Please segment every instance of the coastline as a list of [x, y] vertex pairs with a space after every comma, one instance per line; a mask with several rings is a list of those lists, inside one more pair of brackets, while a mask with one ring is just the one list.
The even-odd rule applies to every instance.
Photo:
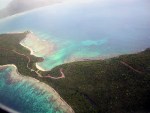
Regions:
[[[8, 82], [12, 84], [13, 85], [14, 83], [18, 84], [18, 82], [23, 83], [23, 87], [27, 84], [32, 87], [35, 87], [36, 90], [41, 92], [41, 91], [46, 93], [47, 94], [47, 100], [48, 104], [45, 105], [48, 105], [50, 101], [51, 103], [52, 101], [52, 108], [63, 111], [63, 107], [65, 109], [70, 109], [71, 108], [71, 113], [74, 112], [72, 108], [78, 113], [82, 113], [84, 108], [84, 113], [88, 113], [88, 111], [94, 111], [90, 113], [92, 113], [96, 110], [97, 111], [102, 109], [99, 108], [95, 109], [95, 106], [100, 106], [96, 104], [94, 105], [88, 103], [95, 102], [100, 103], [101, 101], [105, 104], [105, 94], [104, 96], [103, 94], [104, 98], [99, 95], [93, 94], [93, 90], [99, 92], [103, 91], [103, 89], [99, 90], [94, 87], [100, 87], [104, 84], [101, 82], [100, 83], [98, 78], [97, 74], [98, 72], [101, 76], [105, 77], [102, 81], [109, 82], [107, 78], [111, 78], [109, 77], [112, 76], [112, 71], [114, 76], [113, 80], [116, 78], [120, 77], [120, 73], [123, 73], [122, 80], [126, 79], [126, 74], [131, 73], [131, 75], [134, 75], [142, 77], [142, 76], [146, 77], [145, 73], [149, 72], [149, 67], [150, 62], [148, 62], [150, 57], [149, 56], [150, 52], [147, 48], [148, 51], [143, 52], [138, 54], [133, 53], [129, 55], [124, 54], [120, 56], [116, 56], [119, 58], [114, 57], [110, 59], [102, 61], [103, 60], [93, 61], [90, 59], [84, 59], [88, 61], [86, 62], [76, 62], [69, 64], [64, 64], [59, 66], [49, 72], [39, 72], [46, 78], [52, 77], [51, 76], [51, 74], [55, 74], [58, 69], [65, 69], [65, 72], [66, 78], [62, 80], [57, 81], [49, 79], [44, 79], [40, 78], [42, 76], [38, 76], [39, 78], [35, 79], [32, 77], [33, 73], [21, 73], [19, 70], [20, 76], [16, 75], [17, 71], [13, 71], [16, 69], [12, 69], [12, 67], [18, 67], [16, 70], [20, 69], [17, 64], [9, 61], [5, 63], [1, 64], [0, 68], [1, 72], [2, 72], [2, 77], [9, 78]], [[30, 55], [30, 51], [26, 49], [19, 44], [26, 36], [28, 32], [24, 32], [22, 36], [21, 35], [13, 34], [21, 40], [15, 42], [19, 48], [18, 47], [18, 52], [14, 49], [9, 47], [8, 53], [9, 52], [17, 53], [20, 57], [21, 54], [21, 56], [25, 54], [26, 58], [29, 56], [30, 58], [35, 57]], [[88, 93], [91, 95], [90, 98], [91, 100], [85, 97], [84, 93], [81, 93], [85, 91], [85, 94]], [[138, 81], [142, 81], [136, 77], [135, 78], [131, 78], [127, 79], [132, 82], [132, 80], [137, 79]], [[119, 82], [119, 83], [118, 86], [124, 86], [124, 82]], [[139, 88], [143, 89], [143, 87], [136, 87], [136, 85], [135, 84], [133, 89], [139, 89]], [[10, 59], [5, 57], [6, 56], [5, 54], [3, 58], [3, 50], [2, 53], [2, 59]], [[69, 102], [70, 106], [72, 106], [72, 107], [66, 108], [66, 103], [68, 107], [69, 105], [65, 102]], [[12, 66], [7, 69], [5, 64]], [[98, 85], [93, 82], [93, 80], [97, 80]], [[7, 75], [3, 74], [6, 69], [6, 74], [8, 70], [8, 75]], [[119, 91], [120, 89], [117, 88], [114, 92], [114, 93]], [[89, 91], [89, 83], [90, 85], [92, 90], [92, 91]], [[41, 75], [37, 72], [40, 71], [36, 69], [36, 71], [34, 70], [37, 74]], [[19, 53], [21, 49], [20, 48], [24, 49], [23, 52]], [[39, 62], [43, 60], [41, 60], [37, 60], [33, 63]], [[30, 77], [24, 77], [24, 75], [30, 75]], [[59, 93], [54, 94], [56, 89]], [[62, 76], [59, 76], [62, 77], [64, 72], [60, 72]], [[45, 97], [42, 92], [41, 96], [45, 98]], [[133, 92], [133, 95], [137, 94], [137, 92]], [[63, 101], [59, 95], [59, 94], [63, 97]], [[106, 97], [111, 97], [112, 95], [107, 96], [106, 92]], [[4, 50], [8, 47], [6, 44]], [[143, 82], [146, 79], [142, 78]], [[144, 82], [145, 86], [148, 83]], [[53, 96], [48, 96], [50, 95], [48, 94], [55, 95]], [[9, 43], [9, 36], [8, 39], [6, 38]], [[141, 65], [138, 65], [143, 63], [143, 67]], [[26, 65], [21, 68], [24, 69]], [[26, 64], [26, 60], [25, 59], [24, 63]], [[2, 45], [4, 41], [1, 41]], [[91, 72], [93, 75], [95, 76], [91, 76]], [[112, 82], [110, 82], [110, 85], [112, 85]], [[105, 84], [106, 88], [107, 88], [107, 84]], [[83, 109], [80, 109], [82, 105]], [[132, 104], [129, 103], [127, 106]], [[117, 80], [113, 82], [118, 82]], [[79, 90], [78, 94], [76, 92]], [[148, 92], [144, 91], [142, 91], [146, 93]], [[97, 98], [101, 98], [101, 99], [95, 99]], [[144, 70], [141, 69], [143, 68], [144, 66]], [[80, 88], [81, 87], [80, 91], [78, 88]], [[87, 109], [87, 108], [91, 108], [92, 109]], [[21, 100], [25, 100], [24, 98]], [[31, 69], [33, 68], [28, 67]], [[30, 89], [30, 86], [29, 88], [26, 89]], [[139, 84], [139, 82], [136, 83]], [[54, 87], [55, 90], [53, 90]], [[115, 95], [112, 96], [115, 97]], [[10, 65], [13, 64], [15, 65]], [[35, 64], [34, 67], [35, 69]], [[72, 98], [67, 98], [70, 97]], [[128, 98], [131, 99], [133, 98]], [[137, 100], [136, 98], [135, 101]], [[86, 104], [87, 106], [84, 105]], [[62, 110], [61, 108], [62, 105]]]
[[[47, 43], [47, 41], [45, 40], [38, 39], [40, 38], [33, 33], [34, 32], [28, 31], [28, 33], [24, 39], [19, 43], [20, 45], [26, 48], [30, 51], [30, 55], [33, 55], [37, 57], [41, 57], [45, 56], [49, 54], [52, 54], [55, 48], [55, 44], [54, 46], [53, 43]], [[77, 61], [89, 61], [98, 60], [102, 60], [113, 57], [120, 56], [118, 55], [113, 55], [108, 57], [101, 56], [103, 57], [93, 58], [88, 58], [90, 59], [83, 58], [72, 60], [65, 61], [64, 63], [69, 63]], [[44, 46], [42, 45], [46, 45], [45, 48], [45, 49], [49, 50], [47, 52], [43, 52], [43, 51], [39, 53], [43, 53], [40, 55], [37, 53], [35, 52], [40, 51], [42, 51], [38, 48], [41, 46]], [[37, 64], [39, 63], [35, 63], [36, 68], [41, 71], [49, 71], [51, 70], [47, 70], [43, 68], [39, 65]], [[34, 42], [34, 45], [33, 44], [29, 45], [27, 44], [30, 42]], [[35, 44], [36, 46], [36, 42], [38, 46], [35, 48], [34, 46]], [[53, 46], [48, 46], [51, 45]], [[19, 33], [21, 33], [20, 31]]]
[[[5, 65], [0, 65], [0, 70], [2, 70], [6, 68], [12, 67], [13, 68], [13, 72], [12, 70], [11, 75], [20, 75], [18, 76], [12, 76], [12, 80], [13, 78], [15, 83], [15, 81], [19, 81], [23, 79], [27, 80], [29, 83], [33, 83], [37, 89], [42, 90], [44, 90], [50, 94], [53, 95], [53, 99], [48, 100], [50, 101], [54, 101], [55, 105], [59, 107], [56, 107], [57, 108], [61, 107], [59, 108], [63, 109], [66, 113], [74, 113], [74, 111], [60, 96], [54, 89], [45, 83], [41, 82], [38, 80], [34, 78], [30, 77], [23, 76], [23, 75], [19, 73], [17, 68], [16, 65], [12, 64], [7, 64]], [[30, 35], [32, 35], [30, 36], [34, 35], [33, 33], [29, 31], [29, 33], [27, 33], [26, 37], [21, 40], [19, 44], [24, 47], [28, 49], [29, 51], [30, 49], [30, 54], [36, 56], [37, 56], [31, 48], [25, 45], [24, 45], [23, 41], [28, 38], [31, 38], [27, 36]], [[42, 71], [47, 71], [41, 68], [41, 67], [36, 64], [37, 69], [41, 70]], [[10, 33], [5, 33], [8, 34], [22, 33], [24, 32], [12, 32]], [[42, 40], [40, 40], [37, 38], [40, 42]]]
[[[24, 39], [20, 42], [20, 45], [26, 48], [30, 51], [30, 55], [33, 55], [37, 57], [41, 57], [45, 56], [49, 54], [52, 54], [55, 48], [55, 45], [52, 43], [47, 43], [47, 41], [46, 40], [42, 40], [32, 32], [30, 31], [28, 31], [28, 33]], [[64, 63], [69, 63], [77, 61], [77, 62], [80, 61], [90, 61], [99, 60], [103, 60], [115, 57], [118, 57], [122, 54], [116, 54], [118, 53], [110, 55], [109, 55], [97, 57], [98, 58], [77, 58], [72, 60], [71, 58], [68, 60], [64, 61]], [[49, 69], [47, 70], [40, 66], [38, 62], [36, 63], [35, 64], [36, 68], [41, 71], [50, 71]], [[45, 45], [43, 51], [40, 50], [40, 46], [42, 46]], [[31, 44], [29, 45], [27, 44], [31, 42], [34, 42], [34, 44]], [[38, 52], [42, 53], [40, 56]], [[38, 45], [35, 47], [33, 46]], [[17, 32], [20, 33], [22, 32]], [[48, 46], [51, 45], [53, 46]], [[47, 50], [49, 51], [44, 51]], [[130, 54], [132, 53], [127, 53]], [[138, 53], [137, 51], [136, 53]]]
[[27, 46], [26, 46], [22, 43], [20, 43], [20, 45], [28, 49], [29, 51], [30, 49], [30, 55], [32, 55], [36, 56], [33, 51], [32, 49]]
[[[52, 101], [56, 104], [54, 105], [57, 106], [64, 110], [65, 112], [70, 113], [74, 113], [73, 109], [66, 103], [54, 89], [48, 85], [42, 82], [41, 82], [38, 80], [34, 78], [21, 75], [18, 71], [17, 67], [13, 64], [8, 64], [6, 65], [0, 65], [0, 70], [11, 67], [12, 68], [12, 72], [9, 74], [13, 75], [13, 78], [11, 79], [14, 79], [18, 81], [22, 80], [23, 79], [27, 80], [28, 82], [32, 84], [33, 82], [34, 87], [40, 90], [43, 90], [47, 92], [47, 93], [52, 95], [52, 99], [48, 100], [51, 101]], [[15, 75], [17, 76], [14, 76]]]
[[[19, 44], [24, 47], [26, 48], [30, 51], [30, 55], [33, 55], [37, 57], [41, 57], [46, 56], [53, 53], [55, 48], [55, 44], [51, 43], [53, 42], [48, 42], [45, 40], [40, 40], [36, 35], [35, 36], [33, 32], [29, 31], [26, 36]], [[50, 70], [45, 70], [45, 69], [38, 65], [38, 63], [35, 64], [37, 65], [35, 65], [38, 70], [43, 71], [48, 71]], [[29, 44], [30, 42], [34, 42], [34, 46], [33, 44]], [[42, 46], [45, 45], [44, 47]]]
[[[28, 49], [30, 51], [30, 55], [32, 55], [38, 57], [42, 57], [44, 60], [44, 57], [49, 55], [53, 54], [54, 50], [56, 49], [56, 45], [52, 42], [48, 42], [45, 40], [41, 39], [37, 36], [31, 31], [26, 31], [27, 34], [26, 35], [24, 38], [24, 39], [21, 40], [19, 44], [24, 47]], [[102, 56], [94, 58], [77, 58], [72, 60], [71, 57], [69, 60], [65, 60], [64, 63], [69, 63], [77, 61], [77, 62], [80, 61], [88, 61], [103, 60], [115, 57], [118, 57], [123, 54], [120, 54], [114, 53], [114, 54]], [[40, 67], [40, 63], [43, 63], [44, 61], [40, 62], [35, 63], [36, 68], [41, 71], [50, 71], [50, 69], [44, 69], [41, 65]], [[9, 32], [4, 34], [11, 34], [20, 33], [24, 33], [22, 32]], [[138, 52], [143, 51], [145, 50], [140, 50], [133, 53], [140, 53]], [[132, 52], [128, 53], [124, 53], [127, 54], [132, 54]], [[43, 46], [44, 44], [44, 48]]]
[[36, 63], [35, 65], [38, 70], [43, 71], [48, 71], [46, 70], [45, 70]]

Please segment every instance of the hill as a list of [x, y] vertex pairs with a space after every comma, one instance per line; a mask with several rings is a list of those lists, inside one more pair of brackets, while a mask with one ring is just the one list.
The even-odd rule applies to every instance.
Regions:
[[45, 82], [54, 88], [72, 107], [76, 113], [146, 113], [150, 112], [150, 109], [148, 105], [150, 105], [150, 52], [150, 48], [140, 53], [132, 54], [128, 55], [124, 55], [114, 58], [103, 60], [76, 62], [64, 64], [55, 68], [50, 73], [56, 76], [59, 68], [63, 68], [66, 78], [61, 80], [42, 79], [44, 83]]
[[[45, 72], [39, 71], [42, 76], [46, 76], [48, 74], [55, 75], [55, 77], [59, 76], [59, 69], [62, 67], [66, 78], [56, 80], [54, 79], [38, 77], [34, 71], [30, 71], [27, 67], [27, 62], [28, 62], [27, 58], [14, 53], [13, 50], [30, 57], [31, 61], [29, 67], [37, 70], [35, 66], [35, 62], [41, 61], [40, 58], [30, 55], [30, 51], [20, 45], [19, 42], [26, 36], [27, 32], [26, 33], [14, 34], [4, 34], [0, 35], [0, 65], [11, 63], [13, 63], [17, 66], [19, 71], [22, 75], [31, 76], [49, 85], [54, 88], [69, 105], [73, 108], [76, 113], [146, 113], [150, 112], [150, 107], [149, 109], [150, 101], [150, 49], [146, 49], [146, 50], [138, 53], [118, 56], [113, 58], [102, 60], [84, 61], [69, 63], [58, 66], [54, 68], [50, 71]], [[2, 48], [8, 49], [8, 51], [4, 51]]]

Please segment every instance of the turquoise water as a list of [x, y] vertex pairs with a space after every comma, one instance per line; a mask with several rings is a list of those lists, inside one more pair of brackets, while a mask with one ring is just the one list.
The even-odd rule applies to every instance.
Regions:
[[[77, 60], [86, 59], [105, 58], [121, 54], [136, 52], [140, 51], [150, 46], [150, 8], [150, 4], [149, 0], [83, 0], [70, 0], [70, 2], [66, 2], [38, 9], [28, 12], [0, 20], [0, 33], [11, 32], [17, 32], [29, 30], [33, 31], [40, 39], [52, 42], [56, 45], [56, 49], [53, 54], [43, 55], [45, 59], [43, 63], [38, 64], [43, 68], [48, 70], [60, 64]], [[61, 108], [56, 109], [55, 103], [48, 100], [52, 97], [52, 93], [47, 93], [47, 91], [43, 89], [44, 86], [39, 89], [34, 85], [42, 86], [41, 83], [37, 83], [36, 80], [31, 79], [19, 78], [21, 79], [14, 78], [14, 74], [9, 73], [13, 70], [10, 68], [0, 71], [0, 103], [5, 105], [18, 111], [26, 113], [59, 113], [63, 112]]]
[[6, 19], [0, 20], [0, 32], [7, 32], [18, 31], [31, 30], [42, 39], [49, 41], [53, 41], [57, 47], [53, 55], [49, 55], [43, 56], [45, 58], [45, 62], [38, 64], [42, 67], [47, 70], [51, 69], [56, 66], [60, 64], [77, 60], [85, 59], [102, 58], [114, 56], [120, 54], [136, 52], [140, 51], [150, 46], [150, 12], [149, 14], [150, 6], [150, 2], [147, 0], [125, 0], [121, 1], [117, 0], [89, 0], [85, 1], [85, 0], [76, 1], [72, 0], [73, 1], [58, 4], [42, 8], [8, 18]]
[[43, 83], [41, 83], [36, 80], [32, 78], [24, 77], [11, 72], [15, 70], [13, 67], [8, 67], [0, 71], [0, 103], [13, 109], [19, 112], [24, 113], [64, 113], [64, 109], [61, 108], [61, 105], [57, 105], [55, 101], [52, 101], [54, 97], [53, 92], [50, 93], [45, 87]]

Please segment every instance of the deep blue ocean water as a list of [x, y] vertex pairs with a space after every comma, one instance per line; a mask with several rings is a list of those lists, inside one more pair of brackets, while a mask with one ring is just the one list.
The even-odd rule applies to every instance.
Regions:
[[30, 77], [25, 77], [17, 74], [15, 68], [11, 66], [8, 66], [1, 70], [0, 68], [0, 104], [2, 104], [15, 110], [16, 111], [23, 113], [66, 113], [65, 111], [67, 107], [64, 109], [61, 108], [65, 106], [62, 106], [61, 103], [57, 104], [56, 102], [58, 97], [57, 96], [56, 94], [54, 97], [54, 93], [53, 91], [49, 92], [49, 90], [50, 88], [43, 83], [42, 83], [35, 79]]
[[[38, 9], [17, 15], [6, 18], [0, 20], [0, 33], [13, 32], [17, 32], [29, 30], [35, 33], [41, 40], [52, 41], [58, 47], [52, 55], [42, 56], [45, 58], [44, 62], [39, 64], [43, 68], [48, 70], [60, 64], [73, 61], [82, 59], [105, 58], [122, 54], [126, 54], [140, 51], [145, 49], [150, 46], [150, 4], [149, 0], [84, 0], [76, 1], [72, 0], [72, 1], [54, 5]], [[45, 94], [41, 96], [40, 92], [32, 87], [28, 82], [24, 81], [18, 82], [17, 84], [11, 83], [13, 84], [6, 83], [7, 75], [7, 70], [0, 72], [0, 102], [17, 109], [18, 110], [27, 109], [26, 113], [29, 112], [38, 113], [51, 112], [49, 113], [55, 112], [51, 106], [51, 103], [47, 103]], [[42, 103], [42, 107], [38, 108], [41, 104], [38, 103]], [[36, 100], [35, 104], [31, 104]]]
[[150, 46], [150, 12], [149, 14], [150, 6], [150, 2], [147, 0], [121, 0], [123, 1], [115, 0], [90, 0], [84, 1], [86, 0], [76, 1], [72, 0], [72, 1], [53, 5], [28, 12], [5, 19], [0, 20], [0, 33], [30, 30], [37, 35], [42, 39], [49, 41], [53, 41], [56, 45], [57, 49], [53, 55], [44, 56], [45, 61], [39, 65], [46, 69], [51, 69], [56, 66], [63, 63], [73, 61], [80, 59], [88, 58], [111, 57], [120, 54], [136, 52], [140, 51]]

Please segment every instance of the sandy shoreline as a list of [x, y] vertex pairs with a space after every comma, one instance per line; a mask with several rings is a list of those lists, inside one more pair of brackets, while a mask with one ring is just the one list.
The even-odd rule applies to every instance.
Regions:
[[52, 98], [48, 101], [54, 102], [56, 106], [60, 107], [62, 109], [67, 113], [74, 113], [73, 109], [66, 103], [54, 89], [48, 85], [42, 82], [41, 82], [38, 80], [34, 78], [21, 75], [18, 71], [17, 67], [13, 64], [9, 64], [5, 65], [0, 65], [0, 67], [1, 69], [6, 68], [12, 67], [13, 71], [12, 69], [11, 75], [13, 75], [13, 78], [12, 79], [20, 80], [24, 79], [28, 81], [29, 83], [33, 83], [34, 87], [38, 88], [39, 90], [43, 90], [47, 92], [48, 94], [52, 94]]
[[32, 55], [36, 56], [31, 48], [30, 48], [22, 43], [20, 43], [20, 45], [28, 49], [29, 51], [30, 49], [30, 55]]
[[[44, 90], [48, 92], [53, 95], [53, 98], [49, 100], [51, 101], [55, 101], [53, 102], [67, 113], [74, 113], [73, 109], [66, 103], [54, 89], [48, 85], [44, 83], [43, 83], [36, 79], [31, 77], [27, 77], [20, 74], [18, 71], [17, 67], [13, 64], [8, 64], [6, 65], [0, 65], [0, 70], [10, 67], [14, 68], [12, 69], [14, 70], [10, 73], [13, 75], [20, 75], [18, 76], [13, 76], [12, 80], [13, 79], [21, 80], [24, 79], [28, 79], [28, 82], [33, 83], [35, 84], [35, 88], [36, 87], [39, 89]], [[30, 54], [35, 56], [39, 56], [34, 52], [34, 50], [27, 46], [24, 42], [27, 38], [28, 39], [32, 42], [33, 40], [35, 43], [35, 39], [34, 41], [33, 39], [37, 38], [37, 40], [41, 42], [42, 41], [38, 39], [38, 37], [37, 37], [31, 32], [29, 32], [25, 38], [20, 42], [20, 45], [30, 50]], [[36, 63], [37, 70], [38, 69], [42, 71], [47, 71], [45, 70]], [[12, 33], [8, 33], [6, 34], [22, 33], [24, 32], [13, 32]], [[33, 37], [35, 38], [32, 38]]]
[[48, 71], [46, 70], [45, 70], [36, 63], [35, 65], [38, 70], [43, 71]]
[[[48, 42], [45, 40], [41, 40], [35, 35], [33, 34], [35, 33], [29, 32], [26, 36], [20, 43], [20, 45], [28, 49], [29, 51], [30, 49], [30, 54], [35, 56], [37, 57], [41, 57], [49, 55], [53, 53], [55, 48], [55, 44], [52, 42]], [[36, 67], [38, 70], [45, 71], [49, 71], [47, 70], [46, 70], [40, 66], [39, 67], [38, 63], [36, 63]]]

